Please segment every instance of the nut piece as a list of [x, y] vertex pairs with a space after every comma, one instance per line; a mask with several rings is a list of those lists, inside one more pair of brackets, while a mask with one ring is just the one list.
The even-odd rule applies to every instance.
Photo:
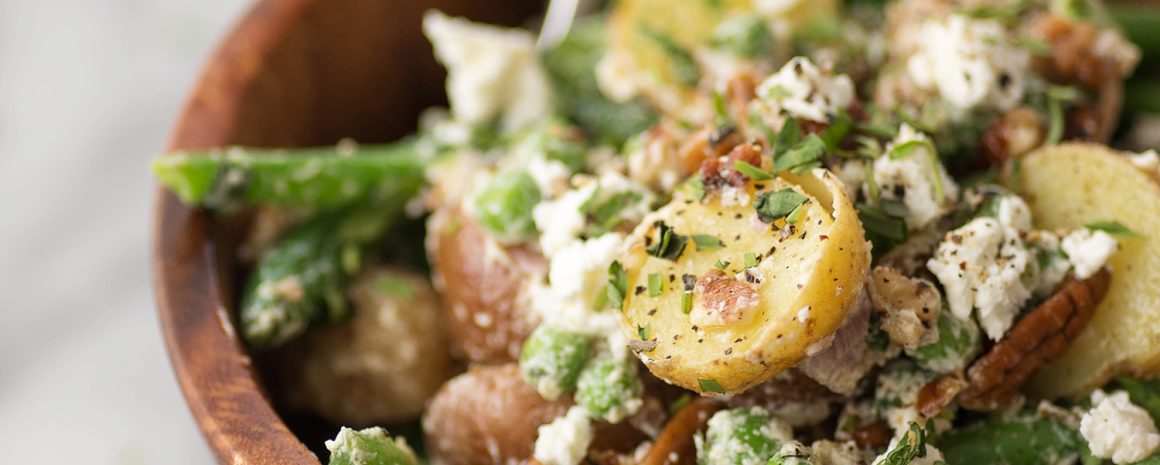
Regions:
[[878, 266], [872, 270], [868, 288], [869, 294], [873, 307], [882, 316], [881, 327], [894, 343], [911, 350], [921, 345], [938, 341], [937, 322], [941, 307], [941, 296], [933, 284], [924, 279], [909, 277], [892, 268]]
[[691, 322], [699, 326], [717, 326], [740, 323], [751, 318], [755, 312], [749, 311], [756, 307], [760, 300], [759, 296], [755, 288], [747, 282], [736, 280], [720, 269], [711, 269], [698, 279], [694, 288], [694, 303], [690, 315]]
[[960, 405], [967, 409], [981, 411], [993, 411], [1001, 408], [1016, 395], [1022, 384], [1037, 370], [1063, 353], [1070, 343], [1089, 322], [1094, 314], [1097, 305], [1107, 293], [1111, 277], [1109, 270], [1105, 268], [1090, 278], [1080, 281], [1070, 277], [1062, 284], [1053, 295], [1016, 323], [1003, 340], [993, 346], [989, 352], [974, 363], [967, 372], [968, 385], [959, 398]]
[[1072, 20], [1056, 15], [1045, 15], [1035, 19], [1031, 26], [1031, 37], [1047, 42], [1051, 47], [1051, 56], [1038, 59], [1036, 65], [1042, 73], [1057, 82], [1077, 83], [1092, 89], [1099, 89], [1111, 81], [1123, 79], [1134, 70], [1140, 59], [1140, 51], [1117, 31], [1111, 28], [1099, 29], [1089, 22]]
[[932, 380], [921, 388], [917, 394], [916, 407], [923, 418], [933, 418], [946, 409], [950, 404], [968, 385], [961, 373], [951, 373]]
[[1046, 128], [1040, 116], [1034, 109], [1027, 107], [1019, 107], [1008, 112], [990, 125], [983, 133], [981, 143], [983, 158], [988, 166], [1001, 166], [1009, 159], [1020, 157], [1041, 145], [1046, 137]]

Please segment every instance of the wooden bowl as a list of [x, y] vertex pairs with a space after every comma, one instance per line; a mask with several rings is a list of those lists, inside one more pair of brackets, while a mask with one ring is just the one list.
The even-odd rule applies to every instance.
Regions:
[[[541, 0], [506, 1], [501, 3], [466, 0], [260, 0], [212, 56], [184, 109], [170, 138], [169, 149], [199, 149], [235, 144], [258, 146], [298, 146], [331, 144], [346, 136], [365, 142], [390, 141], [413, 130], [420, 110], [443, 101], [443, 72], [433, 59], [431, 48], [419, 29], [422, 12], [432, 8], [486, 22], [516, 25], [542, 10]], [[157, 190], [153, 231], [153, 267], [155, 294], [170, 358], [190, 409], [220, 464], [318, 465], [320, 460], [293, 434], [273, 408], [234, 329], [235, 299], [230, 289], [237, 268], [230, 249], [219, 242], [221, 226], [203, 211], [185, 207], [172, 194]]]

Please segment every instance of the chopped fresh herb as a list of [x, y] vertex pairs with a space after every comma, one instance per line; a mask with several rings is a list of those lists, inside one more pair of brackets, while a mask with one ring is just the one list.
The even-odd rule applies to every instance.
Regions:
[[773, 179], [775, 177], [770, 173], [765, 171], [760, 168], [741, 160], [734, 161], [733, 168], [747, 177], [755, 181], [761, 181]]
[[785, 217], [791, 213], [797, 208], [808, 200], [808, 197], [788, 188], [775, 192], [764, 192], [759, 194], [753, 205], [761, 221], [767, 223], [771, 223], [778, 219]]
[[882, 199], [879, 204], [879, 206], [883, 211], [883, 212], [892, 217], [899, 218], [905, 218], [909, 213], [909, 209], [905, 203], [901, 201], [892, 199]]
[[624, 299], [627, 294], [628, 283], [627, 274], [623, 267], [619, 261], [613, 261], [608, 270], [609, 278], [606, 288], [607, 299], [613, 308], [619, 310], [623, 309], [623, 305]]
[[692, 401], [692, 397], [688, 394], [683, 394], [675, 400], [670, 404], [668, 408], [668, 412], [670, 417], [674, 415], [681, 410], [686, 406]]
[[723, 242], [715, 236], [706, 234], [693, 234], [691, 237], [696, 245], [697, 251], [712, 250], [718, 249], [724, 246]]
[[670, 37], [642, 24], [639, 30], [649, 39], [661, 48], [670, 59], [673, 73], [679, 82], [687, 86], [696, 86], [700, 79], [700, 72], [694, 59], [688, 51]]
[[1036, 55], [1048, 56], [1052, 54], [1052, 48], [1050, 44], [1045, 41], [1026, 36], [1022, 36], [1016, 40], [1016, 44]]
[[581, 207], [581, 212], [585, 214], [592, 226], [589, 236], [599, 236], [610, 231], [624, 221], [620, 214], [624, 209], [641, 201], [642, 197], [641, 193], [633, 191], [619, 192], [597, 202], [600, 190], [596, 189], [591, 196]]
[[792, 95], [789, 91], [782, 86], [778, 85], [762, 88], [762, 98], [772, 100], [778, 100], [783, 99]]
[[807, 203], [803, 203], [794, 209], [786, 218], [786, 222], [792, 224], [798, 222], [805, 213], [808, 208], [808, 201]]
[[803, 133], [797, 120], [792, 117], [788, 117], [785, 121], [779, 131], [774, 142], [774, 154], [781, 154], [789, 150], [800, 142], [803, 137]]
[[872, 239], [874, 235], [896, 243], [904, 241], [908, 236], [908, 229], [904, 219], [888, 215], [882, 208], [863, 204], [857, 206], [859, 217], [866, 232]]
[[1096, 222], [1085, 224], [1085, 228], [1095, 231], [1102, 231], [1115, 236], [1129, 238], [1145, 238], [1146, 236], [1140, 233], [1134, 231], [1118, 221], [1100, 221]]
[[837, 152], [846, 136], [853, 127], [853, 120], [842, 110], [820, 136], [829, 152]]
[[682, 299], [682, 313], [687, 314], [691, 312], [693, 305], [693, 293], [690, 289], [683, 292]]
[[747, 252], [744, 256], [744, 264], [746, 268], [757, 267], [758, 263], [756, 256], [753, 252]]
[[685, 184], [688, 194], [693, 198], [697, 200], [702, 200], [705, 195], [705, 189], [703, 179], [699, 176], [693, 176]]
[[662, 294], [663, 288], [661, 277], [660, 273], [652, 273], [648, 275], [648, 292], [650, 297], [656, 297]]
[[776, 154], [774, 166], [776, 172], [780, 172], [788, 170], [793, 170], [797, 172], [804, 166], [811, 165], [820, 160], [825, 153], [826, 149], [826, 145], [824, 141], [815, 134], [811, 134], [785, 152]]
[[720, 385], [718, 381], [714, 379], [698, 379], [698, 384], [701, 391], [720, 394], [724, 394], [725, 392], [724, 388]]
[[727, 123], [731, 119], [728, 113], [724, 93], [719, 89], [714, 89], [711, 95], [714, 110], [719, 124]]
[[999, 175], [999, 168], [994, 166], [984, 171], [978, 172], [970, 175], [960, 182], [960, 186], [964, 188], [979, 186], [987, 184], [994, 184], [997, 182]]
[[651, 339], [651, 324], [647, 324], [644, 326], [637, 325], [637, 333], [641, 341], [646, 341]]
[[926, 453], [926, 440], [925, 431], [915, 422], [911, 421], [909, 424], [909, 431], [905, 433], [899, 438], [898, 443], [887, 451], [882, 459], [875, 461], [882, 465], [908, 465], [917, 458], [925, 457]]
[[894, 139], [897, 135], [897, 131], [893, 126], [875, 124], [867, 122], [859, 122], [854, 125], [855, 131], [883, 139]]
[[730, 261], [725, 261], [719, 260], [715, 263], [715, 267], [722, 270], [726, 269], [730, 264]]
[[669, 260], [676, 261], [681, 255], [685, 249], [689, 240], [688, 237], [678, 234], [670, 227], [662, 221], [656, 224], [658, 233], [653, 243], [646, 247], [646, 251], [652, 256]]
[[880, 190], [875, 179], [874, 172], [874, 161], [870, 159], [864, 160], [864, 166], [866, 171], [865, 180], [871, 205], [877, 205], [880, 200]]

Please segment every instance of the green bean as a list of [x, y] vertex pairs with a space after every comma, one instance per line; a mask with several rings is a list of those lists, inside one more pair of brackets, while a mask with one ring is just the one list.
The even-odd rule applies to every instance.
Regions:
[[554, 399], [560, 395], [575, 388], [581, 371], [588, 357], [589, 341], [582, 335], [566, 331], [547, 325], [541, 325], [526, 340], [520, 354], [519, 362], [523, 378], [545, 398]]
[[763, 464], [779, 451], [783, 443], [792, 440], [789, 429], [761, 408], [737, 408], [718, 411], [708, 422], [708, 427], [704, 435], [698, 435], [694, 438], [697, 450], [698, 463], [717, 465], [742, 465]]
[[527, 238], [535, 234], [536, 228], [532, 215], [532, 210], [541, 198], [541, 193], [534, 179], [525, 171], [506, 171], [498, 174], [490, 179], [474, 199], [475, 215], [480, 224], [499, 238], [506, 241], [516, 241]]
[[1077, 431], [1053, 421], [1030, 417], [992, 419], [947, 432], [934, 439], [934, 443], [943, 453], [948, 465], [994, 464], [1021, 465], [1046, 465], [1060, 463], [1061, 459], [1078, 454], [1083, 455], [1086, 451], [1086, 444]]
[[960, 320], [944, 308], [938, 319], [938, 331], [939, 337], [936, 342], [918, 347], [910, 354], [917, 364], [924, 369], [938, 373], [947, 373], [965, 368], [978, 352], [980, 347], [979, 327], [972, 320]]
[[232, 148], [194, 152], [181, 152], [159, 157], [152, 162], [152, 171], [161, 183], [186, 203], [216, 210], [228, 210], [247, 205], [274, 205], [313, 208], [321, 208], [348, 205], [361, 200], [399, 197], [408, 198], [420, 188], [424, 180], [424, 164], [415, 143], [410, 140], [384, 145], [282, 149]]
[[343, 426], [335, 439], [326, 441], [326, 446], [330, 453], [329, 465], [418, 465], [418, 460], [414, 453], [402, 439], [391, 439], [382, 428], [374, 427], [357, 431]]
[[1142, 380], [1126, 377], [1119, 377], [1117, 380], [1118, 384], [1127, 392], [1132, 403], [1145, 409], [1150, 415], [1155, 423], [1160, 427], [1160, 379]]
[[587, 364], [580, 374], [577, 384], [576, 402], [592, 416], [611, 423], [617, 423], [638, 410], [642, 402], [641, 398], [643, 386], [637, 375], [635, 359], [629, 360], [618, 357], [605, 355], [596, 358]]

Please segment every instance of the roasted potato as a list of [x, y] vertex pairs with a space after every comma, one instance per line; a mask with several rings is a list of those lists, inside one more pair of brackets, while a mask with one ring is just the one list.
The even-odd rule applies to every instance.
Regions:
[[[727, 195], [709, 194], [701, 202], [680, 191], [671, 202], [649, 217], [635, 230], [620, 261], [628, 275], [622, 328], [627, 338], [639, 341], [637, 354], [655, 376], [699, 393], [733, 394], [759, 384], [811, 354], [824, 349], [861, 292], [871, 259], [860, 221], [839, 180], [829, 171], [818, 169], [800, 176], [786, 174], [770, 181], [748, 182], [740, 196], [748, 199], [721, 201]], [[751, 199], [768, 199], [790, 192], [803, 202], [797, 223], [789, 224], [784, 217], [763, 222]], [[684, 237], [688, 243], [679, 251], [667, 244], [668, 259], [655, 253], [666, 240], [661, 234], [666, 228], [672, 237]]]
[[501, 363], [517, 359], [523, 342], [537, 324], [535, 314], [530, 310], [526, 292], [534, 277], [542, 276], [546, 268], [546, 260], [539, 252], [525, 246], [503, 246], [491, 238], [473, 218], [464, 214], [455, 206], [438, 209], [429, 219], [426, 245], [433, 270], [433, 282], [445, 300], [452, 353], [455, 357], [477, 363]]
[[1100, 221], [1118, 221], [1135, 231], [1148, 236], [1136, 238], [1120, 238], [1120, 250], [1109, 262], [1113, 275], [1108, 293], [1099, 306], [1091, 322], [1062, 356], [1039, 372], [1028, 385], [1030, 393], [1045, 397], [1078, 396], [1104, 383], [1117, 373], [1144, 375], [1160, 375], [1160, 237], [1160, 188], [1152, 178], [1129, 163], [1126, 158], [1102, 146], [1081, 144], [1064, 144], [1035, 152], [1022, 160], [1022, 169], [1014, 172], [1019, 177], [1008, 184], [1017, 187], [1032, 209], [1037, 229], [1080, 228], [1089, 223]]
[[313, 329], [281, 354], [280, 364], [287, 401], [294, 407], [313, 412], [336, 423], [359, 426], [410, 420], [419, 417], [425, 403], [453, 373], [439, 300], [425, 278], [415, 273], [387, 268], [371, 268], [360, 274], [349, 286], [348, 295], [355, 308], [353, 320], [336, 326]]
[[545, 400], [521, 378], [518, 365], [512, 363], [503, 365], [475, 366], [446, 383], [431, 401], [423, 421], [426, 448], [435, 464], [460, 465], [496, 465], [512, 463], [531, 457], [539, 426], [550, 422], [565, 412], [571, 404], [570, 397], [562, 397], [554, 401]]

